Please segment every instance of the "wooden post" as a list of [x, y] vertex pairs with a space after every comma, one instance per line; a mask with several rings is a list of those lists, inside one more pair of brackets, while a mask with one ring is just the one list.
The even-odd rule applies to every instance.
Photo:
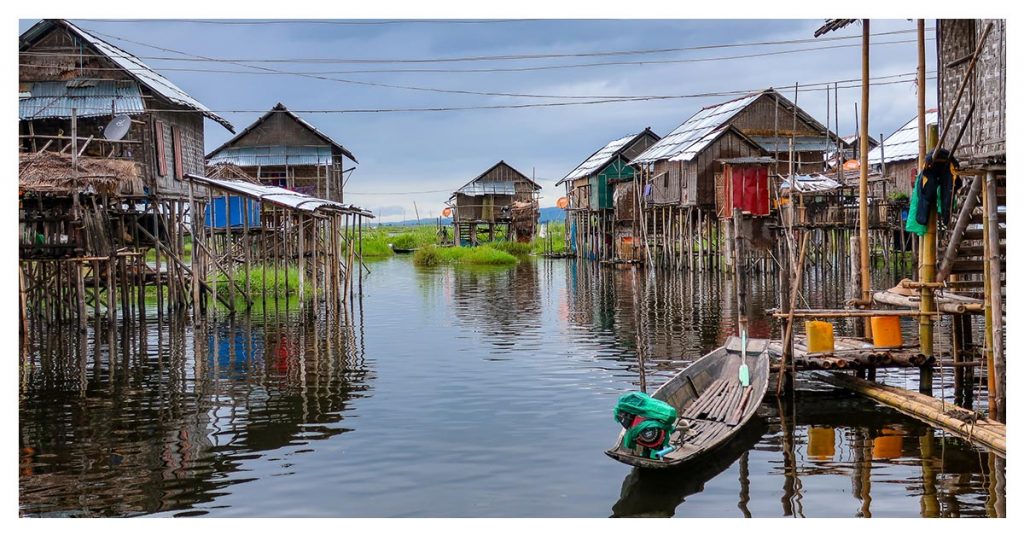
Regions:
[[995, 385], [996, 389], [994, 419], [1006, 423], [1006, 365], [1003, 345], [1001, 264], [1000, 260], [998, 210], [998, 201], [995, 174], [992, 170], [986, 172], [986, 187], [988, 203], [985, 207], [986, 217], [984, 225], [988, 228], [987, 245], [987, 269], [984, 277], [988, 280], [986, 300], [991, 303], [991, 314], [992, 362], [993, 366], [988, 373], [995, 376]]
[[[937, 237], [937, 211], [933, 211], [929, 216], [926, 233], [922, 238], [920, 252], [920, 267], [918, 279], [921, 283], [930, 283], [935, 280]], [[933, 356], [933, 320], [931, 316], [922, 316], [919, 320], [919, 336], [921, 353], [928, 357]], [[921, 312], [932, 312], [936, 310], [933, 288], [926, 285], [920, 289], [920, 303], [919, 307]], [[920, 390], [924, 393], [930, 393], [932, 384], [932, 370], [928, 367], [922, 367], [920, 371]], [[933, 124], [927, 126], [927, 142], [929, 151], [935, 145], [938, 135], [938, 126]]]
[[[860, 276], [861, 288], [861, 301], [866, 304], [870, 302], [871, 296], [871, 278], [869, 261], [868, 214], [867, 194], [868, 188], [868, 168], [865, 156], [869, 153], [869, 127], [868, 123], [869, 113], [870, 80], [869, 57], [870, 35], [870, 19], [863, 19], [862, 34], [862, 76], [860, 117], [860, 149], [858, 157], [860, 162], [859, 201]], [[870, 319], [865, 317], [864, 326], [865, 337], [871, 337]]]

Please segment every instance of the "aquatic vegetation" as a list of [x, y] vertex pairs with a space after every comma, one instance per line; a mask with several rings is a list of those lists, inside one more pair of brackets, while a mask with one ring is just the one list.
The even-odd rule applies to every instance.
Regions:
[[526, 243], [506, 241], [497, 241], [488, 245], [493, 248], [510, 254], [516, 256], [526, 256], [531, 253], [532, 247], [530, 243]]
[[516, 256], [489, 246], [469, 247], [440, 247], [429, 245], [418, 249], [414, 257], [414, 263], [419, 266], [434, 266], [440, 264], [493, 265], [502, 265], [515, 264], [519, 261]]

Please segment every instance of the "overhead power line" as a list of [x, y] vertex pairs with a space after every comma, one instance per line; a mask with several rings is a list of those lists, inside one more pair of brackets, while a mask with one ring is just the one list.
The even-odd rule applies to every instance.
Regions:
[[385, 20], [344, 20], [340, 21], [313, 19], [284, 19], [262, 20], [222, 20], [200, 19], [75, 19], [83, 21], [111, 23], [161, 23], [166, 22], [234, 26], [271, 25], [304, 24], [350, 26], [370, 26], [414, 24], [496, 24], [530, 22], [540, 21], [546, 19], [407, 19]]
[[[617, 98], [586, 100], [576, 100], [565, 102], [528, 103], [514, 104], [392, 108], [311, 109], [288, 109], [293, 113], [316, 114], [347, 114], [462, 111], [537, 108], [653, 101], [719, 97], [735, 97], [763, 91], [763, 89], [708, 92], [680, 95], [647, 96], [637, 97], [624, 96]], [[845, 89], [855, 89], [860, 87], [859, 78], [835, 81], [799, 84], [801, 93], [826, 91], [832, 88]], [[895, 78], [916, 76], [916, 71], [874, 78], [871, 82], [872, 87], [899, 84], [916, 84], [916, 79], [880, 81]], [[212, 109], [207, 111], [215, 113], [267, 113], [266, 109]], [[167, 109], [147, 108], [151, 112], [180, 113], [195, 113], [189, 109]], [[104, 112], [109, 113], [109, 107], [102, 108], [79, 108], [79, 113]], [[793, 89], [796, 85], [774, 86], [775, 90]], [[935, 80], [936, 76], [928, 76], [926, 80]]]
[[[245, 70], [186, 68], [180, 67], [160, 67], [159, 71], [259, 75], [320, 75], [353, 74], [406, 73], [457, 74], [462, 73], [482, 73], [523, 72], [616, 66], [678, 64], [715, 62], [811, 52], [843, 48], [859, 48], [861, 44], [846, 44], [821, 47], [813, 47], [739, 55], [676, 59], [620, 61], [517, 67], [471, 68], [460, 69], [456, 68], [401, 68], [359, 69], [328, 71], [277, 71], [273, 72]], [[137, 56], [142, 60], [193, 61], [189, 58], [178, 58]], [[872, 46], [917, 43], [913, 39], [873, 43]], [[95, 70], [121, 70], [112, 68], [91, 68]]]
[[[856, 40], [858, 45], [862, 36], [838, 36], [815, 38], [697, 45], [686, 47], [562, 53], [506, 54], [502, 55], [422, 58], [221, 58], [207, 61], [216, 61], [250, 63], [302, 63], [306, 64], [319, 63], [383, 64], [390, 63], [437, 63], [491, 61], [507, 61], [591, 57], [644, 55], [732, 48], [774, 46]], [[916, 29], [872, 33], [871, 38], [895, 35], [916, 34]], [[89, 29], [93, 33], [117, 39], [129, 40]], [[152, 59], [174, 59], [178, 61], [191, 61], [186, 59], [172, 58], [148, 58]], [[927, 28], [926, 31], [933, 32], [935, 28]], [[177, 53], [191, 55], [183, 52], [173, 51]]]
[[[93, 32], [98, 35], [180, 55], [211, 61], [216, 61], [267, 72], [289, 74], [300, 77], [355, 85], [427, 92], [495, 97], [509, 97], [543, 99], [575, 99], [591, 101], [600, 101], [610, 99], [619, 99], [623, 97], [616, 95], [558, 95], [504, 92], [496, 91], [479, 91], [462, 89], [439, 88], [419, 86], [411, 86], [378, 82], [346, 79], [320, 75], [302, 74], [254, 65], [249, 65], [233, 60], [224, 60], [188, 53], [173, 49], [98, 32]], [[654, 96], [642, 96], [646, 98], [657, 98]]]

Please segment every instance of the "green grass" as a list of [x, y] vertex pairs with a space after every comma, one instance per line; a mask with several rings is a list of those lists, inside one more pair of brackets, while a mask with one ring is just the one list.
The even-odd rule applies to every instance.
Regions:
[[529, 255], [531, 253], [532, 247], [530, 243], [525, 243], [505, 241], [499, 241], [490, 244], [490, 247], [510, 254], [516, 256], [520, 257]]
[[441, 264], [486, 265], [510, 265], [519, 262], [516, 256], [489, 246], [467, 247], [447, 247], [443, 248], [430, 245], [418, 249], [414, 257], [414, 263], [419, 266], [435, 266]]
[[565, 222], [557, 221], [548, 222], [548, 230], [547, 228], [548, 237], [542, 238], [535, 236], [531, 242], [532, 252], [536, 254], [544, 253], [550, 246], [550, 251], [556, 252], [560, 252], [564, 251], [566, 247], [565, 238]]
[[[299, 282], [299, 270], [295, 267], [288, 267], [279, 271], [276, 278], [272, 266], [267, 266], [265, 278], [262, 265], [254, 265], [250, 267], [249, 280], [252, 295], [254, 298], [262, 294], [283, 296], [287, 295], [298, 294]], [[215, 283], [219, 295], [228, 296], [230, 291], [228, 278], [223, 274], [220, 274]], [[245, 271], [240, 268], [233, 273], [233, 278], [240, 288], [245, 288]], [[304, 281], [306, 288], [306, 294], [311, 296], [312, 290], [311, 283], [308, 279]]]
[[394, 254], [392, 248], [389, 244], [402, 249], [413, 249], [437, 243], [436, 228], [431, 225], [419, 225], [421, 226], [398, 227], [380, 227], [376, 229], [364, 230], [363, 237], [363, 258], [377, 258], [388, 257]]

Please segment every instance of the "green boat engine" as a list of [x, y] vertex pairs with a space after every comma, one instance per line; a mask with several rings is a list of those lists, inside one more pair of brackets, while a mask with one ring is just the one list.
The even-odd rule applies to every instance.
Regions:
[[663, 401], [655, 399], [643, 392], [631, 392], [621, 396], [616, 405], [614, 415], [616, 421], [620, 423], [626, 431], [623, 439], [623, 447], [633, 450], [640, 446], [642, 455], [656, 459], [655, 453], [667, 448], [678, 414], [675, 408]]

